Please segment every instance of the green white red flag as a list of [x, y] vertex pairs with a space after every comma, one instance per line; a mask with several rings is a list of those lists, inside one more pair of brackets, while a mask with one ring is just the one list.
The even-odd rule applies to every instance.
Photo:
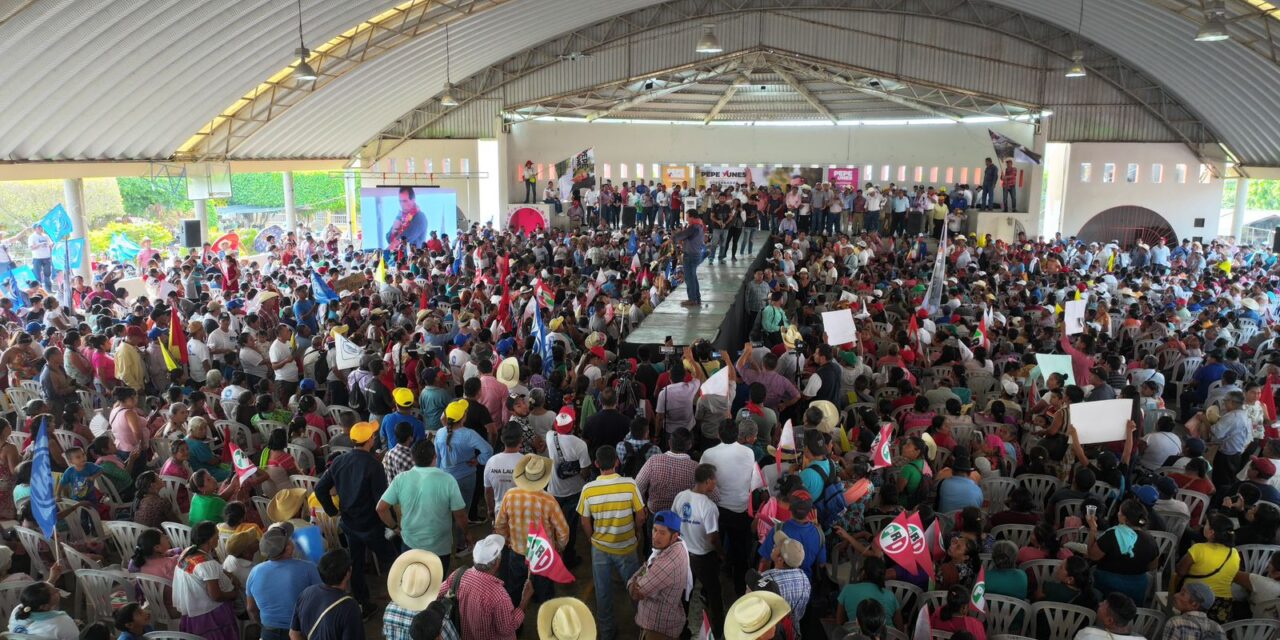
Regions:
[[257, 473], [258, 467], [254, 465], [247, 454], [237, 446], [233, 440], [228, 437], [227, 445], [231, 453], [232, 463], [238, 477], [242, 482], [247, 478]]
[[532, 574], [545, 577], [555, 582], [565, 584], [573, 582], [575, 578], [564, 565], [562, 560], [539, 520], [530, 523], [530, 527], [527, 539], [526, 561]]
[[917, 565], [910, 538], [906, 513], [899, 513], [897, 517], [884, 527], [877, 538], [877, 544], [885, 554], [907, 573], [912, 574], [916, 573]]

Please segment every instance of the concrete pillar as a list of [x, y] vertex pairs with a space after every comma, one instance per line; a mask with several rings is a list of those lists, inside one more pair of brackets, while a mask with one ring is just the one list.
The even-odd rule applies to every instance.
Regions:
[[292, 171], [285, 171], [283, 174], [283, 182], [284, 200], [286, 220], [285, 228], [286, 234], [290, 232], [295, 232], [297, 228], [297, 213], [295, 200], [293, 176]]
[[[1015, 165], [1025, 169], [1026, 174], [1024, 182], [1020, 187], [1017, 194], [1019, 210], [1027, 212], [1026, 233], [1032, 238], [1042, 234], [1050, 235], [1057, 230], [1045, 230], [1045, 212], [1042, 206], [1041, 197], [1045, 176], [1045, 163], [1039, 165]], [[1031, 149], [1043, 158], [1046, 156], [1047, 138], [1044, 126], [1039, 126], [1035, 132]], [[999, 187], [996, 196], [997, 201], [1002, 197]]]
[[[80, 267], [75, 270], [75, 275], [79, 275], [88, 283], [92, 282], [92, 275], [88, 235], [89, 227], [87, 223], [87, 215], [84, 207], [83, 186], [83, 179], [79, 178], [64, 179], [64, 204], [72, 223], [72, 230], [68, 239], [85, 238], [80, 258]], [[55, 246], [54, 252], [65, 251], [65, 247]]]
[[358, 227], [356, 219], [357, 211], [356, 212], [357, 198], [356, 175], [354, 171], [348, 171], [344, 176], [344, 193], [345, 197], [346, 213], [348, 217], [347, 240], [354, 243], [355, 234]]
[[194, 208], [194, 214], [199, 223], [200, 235], [200, 240], [201, 244], [211, 242], [210, 230], [208, 223], [208, 217], [207, 200], [203, 199], [193, 200]]
[[1243, 232], [1247, 207], [1249, 179], [1241, 177], [1236, 180], [1237, 187], [1232, 226], [1232, 235], [1236, 240], [1238, 244], [1241, 241]]

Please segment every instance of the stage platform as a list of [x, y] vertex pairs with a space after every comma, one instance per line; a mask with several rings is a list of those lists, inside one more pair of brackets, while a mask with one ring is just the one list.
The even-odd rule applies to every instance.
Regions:
[[681, 304], [689, 299], [683, 282], [645, 318], [638, 327], [627, 336], [623, 343], [633, 349], [643, 344], [661, 345], [669, 335], [677, 346], [689, 345], [700, 338], [710, 340], [716, 348], [740, 348], [746, 336], [745, 317], [745, 284], [761, 259], [763, 249], [758, 256], [740, 257], [734, 262], [711, 264], [710, 260], [704, 260], [697, 270], [702, 300], [700, 307], [685, 307]]

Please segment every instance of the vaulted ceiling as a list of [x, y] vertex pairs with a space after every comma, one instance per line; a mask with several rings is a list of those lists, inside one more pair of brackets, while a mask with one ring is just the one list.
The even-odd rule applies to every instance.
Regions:
[[[1208, 0], [582, 0], [301, 0], [302, 35], [320, 78], [303, 84], [290, 76], [300, 38], [296, 3], [285, 0], [206, 2], [186, 0], [0, 0], [0, 161], [344, 158], [378, 152], [413, 137], [493, 135], [501, 124], [550, 115], [691, 120], [868, 119], [1054, 113], [1043, 121], [1051, 140], [1181, 141], [1201, 153], [1225, 152], [1243, 166], [1280, 167], [1280, 55], [1278, 9], [1264, 0], [1225, 0], [1224, 17], [1231, 41], [1195, 43]], [[692, 52], [703, 23], [715, 24], [725, 53], [707, 55]], [[1061, 77], [1075, 48], [1083, 51], [1089, 78], [1071, 80]], [[461, 106], [445, 109], [437, 101], [450, 80]]]

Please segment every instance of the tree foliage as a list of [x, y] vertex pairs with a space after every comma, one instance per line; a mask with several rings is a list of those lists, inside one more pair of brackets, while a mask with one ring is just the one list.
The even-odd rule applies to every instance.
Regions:
[[[1250, 180], [1248, 188], [1248, 197], [1246, 208], [1254, 210], [1280, 211], [1280, 180]], [[1224, 183], [1222, 206], [1225, 210], [1234, 208], [1237, 189], [1239, 181], [1235, 180], [1229, 180]]]
[[158, 213], [160, 210], [189, 211], [193, 210], [193, 204], [187, 197], [187, 182], [185, 178], [155, 180], [139, 177], [122, 177], [116, 179], [125, 210], [131, 216], [141, 216]]
[[[62, 180], [35, 180], [0, 182], [0, 227], [10, 233], [14, 233], [36, 222], [58, 203], [66, 204]], [[114, 179], [105, 178], [89, 178], [84, 181], [84, 203], [88, 225], [93, 228], [112, 220], [119, 220], [125, 213]]]
[[96, 227], [89, 233], [91, 254], [97, 256], [102, 255], [107, 249], [114, 234], [121, 233], [125, 234], [136, 243], [140, 243], [145, 238], [150, 238], [156, 248], [166, 247], [173, 243], [175, 235], [169, 227], [155, 222], [145, 221], [136, 221], [132, 222], [111, 222], [100, 228]]
[[[324, 172], [294, 172], [294, 192], [295, 202], [298, 207], [322, 211], [345, 211], [345, 200], [343, 180], [340, 176]], [[229, 204], [262, 207], [284, 207], [283, 177], [281, 173], [246, 173], [232, 175], [232, 197]]]

